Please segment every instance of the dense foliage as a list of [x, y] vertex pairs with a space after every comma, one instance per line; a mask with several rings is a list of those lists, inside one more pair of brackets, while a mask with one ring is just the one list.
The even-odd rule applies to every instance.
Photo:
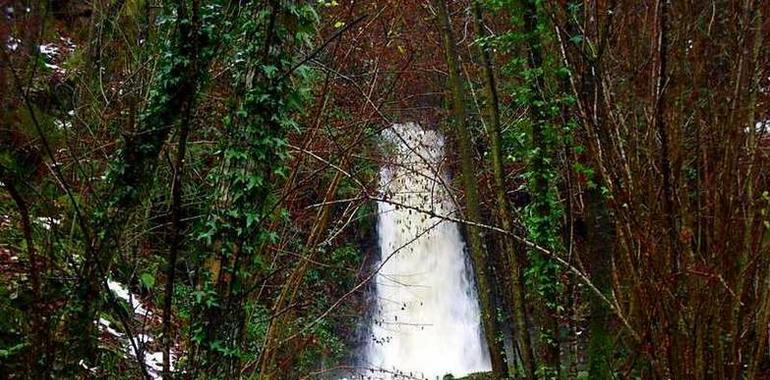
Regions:
[[376, 241], [376, 201], [388, 202], [378, 191], [378, 169], [389, 162], [379, 133], [396, 121], [416, 121], [447, 136], [447, 169], [455, 176], [447, 188], [457, 202], [477, 285], [494, 378], [587, 379], [758, 379], [770, 376], [770, 183], [768, 179], [770, 112], [770, 4], [763, 0], [631, 1], [472, 0], [300, 1], [143, 0], [11, 2], [2, 3], [0, 27], [0, 350], [0, 378], [98, 378], [293, 379], [337, 376], [360, 368], [359, 353], [369, 337], [366, 325]]

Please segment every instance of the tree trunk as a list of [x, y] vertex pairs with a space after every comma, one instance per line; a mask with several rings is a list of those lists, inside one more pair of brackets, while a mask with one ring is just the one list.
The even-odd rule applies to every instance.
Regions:
[[[453, 131], [458, 144], [460, 159], [463, 186], [465, 191], [466, 217], [471, 222], [480, 223], [481, 219], [477, 193], [471, 134], [467, 119], [464, 96], [464, 87], [461, 81], [458, 55], [445, 0], [437, 0], [438, 20], [442, 28], [443, 42], [449, 74], [449, 83], [452, 100], [452, 114], [454, 125]], [[496, 310], [492, 302], [492, 290], [489, 282], [487, 253], [483, 243], [483, 231], [475, 226], [467, 226], [467, 236], [470, 253], [476, 277], [483, 326], [494, 375], [498, 378], [506, 378], [508, 374], [506, 357], [496, 315]]]
[[[550, 189], [549, 179], [543, 174], [547, 169], [547, 160], [551, 150], [546, 135], [546, 124], [548, 120], [548, 116], [544, 108], [545, 98], [545, 80], [543, 72], [543, 51], [538, 28], [538, 17], [537, 4], [535, 0], [522, 0], [523, 6], [524, 32], [526, 36], [528, 51], [528, 64], [534, 78], [529, 81], [533, 98], [530, 104], [530, 117], [532, 124], [532, 140], [536, 153], [530, 162], [531, 170], [535, 173], [533, 190], [536, 196], [547, 197]], [[560, 368], [560, 344], [558, 338], [558, 321], [555, 310], [543, 305], [543, 315], [545, 319], [542, 330], [547, 339], [541, 342], [541, 354], [544, 365], [550, 368], [558, 375]], [[548, 218], [552, 214], [552, 210], [547, 202], [540, 202], [534, 211], [540, 218]], [[553, 281], [559, 281], [556, 277]]]
[[[173, 62], [168, 74], [173, 80], [164, 80], [156, 84], [157, 95], [150, 99], [146, 108], [146, 113], [141, 120], [135, 134], [128, 136], [118, 160], [120, 170], [115, 172], [110, 180], [111, 190], [106, 208], [97, 213], [94, 231], [99, 231], [99, 236], [88, 242], [86, 258], [82, 268], [83, 280], [79, 286], [78, 297], [82, 306], [69, 330], [75, 338], [74, 351], [87, 357], [89, 365], [97, 365], [96, 337], [94, 320], [101, 307], [102, 277], [106, 276], [114, 258], [117, 254], [119, 240], [134, 208], [141, 203], [156, 167], [159, 155], [171, 131], [194, 101], [212, 58], [198, 56], [204, 42], [209, 44], [214, 41], [206, 41], [202, 33], [184, 18], [179, 20], [179, 27], [173, 44], [183, 58]], [[176, 6], [181, 16], [185, 14], [186, 5], [182, 1]]]
[[45, 270], [41, 264], [33, 239], [29, 210], [27, 203], [18, 191], [15, 182], [11, 177], [11, 173], [4, 175], [5, 170], [0, 165], [0, 175], [5, 187], [16, 205], [19, 215], [22, 233], [26, 246], [28, 260], [30, 264], [29, 275], [33, 295], [32, 312], [29, 325], [31, 340], [31, 346], [28, 357], [28, 370], [31, 377], [35, 379], [44, 379], [49, 377], [51, 359], [47, 354], [49, 350], [49, 325], [47, 321], [48, 317], [43, 306], [44, 301], [40, 274]]
[[[182, 198], [183, 194], [182, 185], [182, 178], [185, 160], [187, 141], [190, 129], [191, 117], [194, 106], [194, 97], [184, 110], [184, 115], [179, 127], [179, 138], [172, 179], [172, 221], [172, 233], [166, 266], [166, 285], [164, 291], [164, 298], [162, 324], [163, 352], [162, 373], [164, 379], [171, 379], [171, 351], [174, 341], [172, 331], [172, 311], [176, 266], [179, 251], [182, 244], [182, 230], [183, 226], [182, 217]], [[199, 0], [192, 0], [191, 19], [194, 31], [199, 29]], [[197, 72], [198, 58], [197, 43], [193, 55], [192, 71]]]
[[[586, 195], [586, 218], [587, 222], [586, 241], [586, 249], [590, 267], [591, 277], [597, 288], [603, 292], [609, 290], [611, 286], [610, 279], [612, 252], [607, 242], [615, 241], [611, 222], [598, 190], [589, 190]], [[609, 329], [612, 319], [605, 303], [597, 296], [589, 293], [588, 297], [589, 309], [588, 366], [589, 378], [596, 379], [612, 378], [612, 369], [611, 365], [612, 355], [611, 347], [612, 343], [611, 331]]]
[[[510, 204], [506, 194], [505, 174], [503, 166], [499, 101], [490, 49], [486, 45], [481, 45], [480, 49], [484, 75], [485, 97], [484, 110], [487, 115], [487, 131], [489, 135], [496, 197], [500, 221], [505, 231], [512, 231], [514, 224]], [[511, 294], [511, 302], [515, 327], [514, 336], [518, 345], [525, 376], [531, 379], [535, 379], [535, 365], [527, 321], [527, 312], [525, 302], [525, 290], [522, 279], [520, 261], [515, 250], [516, 244], [506, 237], [502, 244], [510, 266]], [[476, 30], [479, 39], [487, 36], [483, 23], [482, 7], [478, 0], [474, 0], [472, 5]]]

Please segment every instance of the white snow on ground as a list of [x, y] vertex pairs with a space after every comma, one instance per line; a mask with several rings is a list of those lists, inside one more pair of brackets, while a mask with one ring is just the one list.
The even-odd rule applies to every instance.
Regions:
[[128, 303], [134, 313], [146, 318], [150, 318], [152, 316], [152, 312], [143, 307], [142, 304], [138, 301], [138, 297], [134, 295], [123, 285], [113, 280], [108, 280], [108, 286], [115, 296], [122, 299]]
[[66, 73], [66, 70], [57, 65], [45, 63], [45, 67], [53, 71], [59, 72], [63, 74]]
[[53, 43], [49, 43], [47, 44], [43, 44], [39, 46], [40, 53], [47, 56], [49, 58], [54, 58], [58, 56], [59, 52], [59, 48], [55, 45]]
[[120, 338], [124, 335], [111, 327], [111, 323], [108, 320], [101, 318], [98, 321], [98, 322], [100, 329], [115, 337]]
[[[67, 129], [71, 127], [71, 122], [67, 121], [63, 121], [59, 119], [55, 119], [54, 122], [54, 126], [58, 129]], [[46, 66], [56, 66], [54, 65], [50, 65], [46, 64]]]
[[[162, 363], [163, 361], [162, 356], [162, 352], [144, 352], [145, 357], [144, 360], [151, 377], [160, 379], [162, 377], [158, 375], [162, 372]], [[173, 356], [172, 358], [171, 368], [173, 371]]]
[[44, 228], [49, 231], [53, 226], [57, 226], [61, 223], [61, 219], [60, 218], [50, 217], [38, 217], [34, 220]]
[[[770, 119], [766, 120], [760, 121], [755, 122], [754, 129], [755, 133], [760, 134], [766, 134], [770, 133]], [[745, 133], [750, 133], [751, 131], [751, 127], [747, 126], [744, 130]]]
[[[38, 48], [40, 52], [44, 57], [44, 61], [45, 67], [58, 74], [64, 75], [68, 72], [60, 66], [67, 56], [74, 52], [77, 46], [69, 37], [59, 37], [59, 41], [56, 43], [53, 42], [39, 45]], [[10, 46], [11, 42], [9, 39], [8, 43]]]
[[[155, 341], [153, 336], [145, 334], [136, 334], [133, 338], [134, 344], [131, 343], [124, 334], [119, 332], [112, 327], [110, 322], [100, 317], [98, 322], [100, 329], [121, 340], [124, 351], [128, 353], [132, 358], [137, 359], [139, 355], [133, 347], [143, 347], [144, 363], [151, 378], [156, 379], [161, 379], [162, 365], [162, 360], [163, 354], [161, 350], [157, 352], [146, 350], [147, 345]], [[108, 280], [108, 287], [115, 296], [127, 302], [136, 316], [147, 318], [151, 318], [153, 314], [138, 301], [138, 297], [130, 292], [124, 285], [113, 280]], [[172, 370], [174, 365], [175, 357], [172, 352], [170, 365]]]
[[767, 120], [763, 121], [758, 121], [755, 125], [755, 131], [758, 133], [766, 133], [770, 132], [770, 120]]
[[18, 39], [13, 37], [14, 36], [9, 36], [7, 40], [6, 45], [7, 49], [11, 51], [16, 51], [19, 47], [22, 41]]

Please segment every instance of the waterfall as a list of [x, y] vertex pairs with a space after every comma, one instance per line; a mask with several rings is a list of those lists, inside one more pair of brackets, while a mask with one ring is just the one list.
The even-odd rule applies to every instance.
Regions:
[[489, 360], [481, 329], [479, 308], [470, 270], [466, 263], [463, 240], [456, 224], [417, 210], [428, 210], [438, 215], [455, 215], [456, 209], [445, 188], [446, 178], [443, 169], [443, 138], [436, 132], [423, 129], [415, 123], [394, 124], [384, 135], [392, 155], [391, 164], [382, 168], [380, 174], [380, 189], [386, 202], [379, 202], [378, 232], [381, 258], [374, 268], [378, 270], [375, 279], [376, 309], [370, 321], [372, 336], [365, 352], [366, 366], [380, 370], [367, 374], [367, 378], [382, 379], [420, 378], [433, 380], [449, 373], [458, 376], [490, 369]]

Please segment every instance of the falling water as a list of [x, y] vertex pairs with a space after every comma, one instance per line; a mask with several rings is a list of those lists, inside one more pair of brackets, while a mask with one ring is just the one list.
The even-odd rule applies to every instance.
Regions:
[[475, 291], [464, 253], [464, 244], [456, 224], [418, 210], [427, 210], [436, 215], [454, 215], [456, 210], [445, 188], [445, 176], [442, 169], [443, 139], [437, 132], [424, 130], [417, 123], [395, 124], [383, 135], [392, 145], [393, 163], [380, 170], [381, 190], [386, 201], [379, 203], [378, 231], [381, 254], [375, 285], [377, 308], [370, 322], [372, 337], [366, 351], [366, 366], [380, 369], [369, 377], [383, 379], [408, 378], [435, 379], [450, 373], [456, 376], [487, 370], [489, 362], [481, 331], [479, 309]]

